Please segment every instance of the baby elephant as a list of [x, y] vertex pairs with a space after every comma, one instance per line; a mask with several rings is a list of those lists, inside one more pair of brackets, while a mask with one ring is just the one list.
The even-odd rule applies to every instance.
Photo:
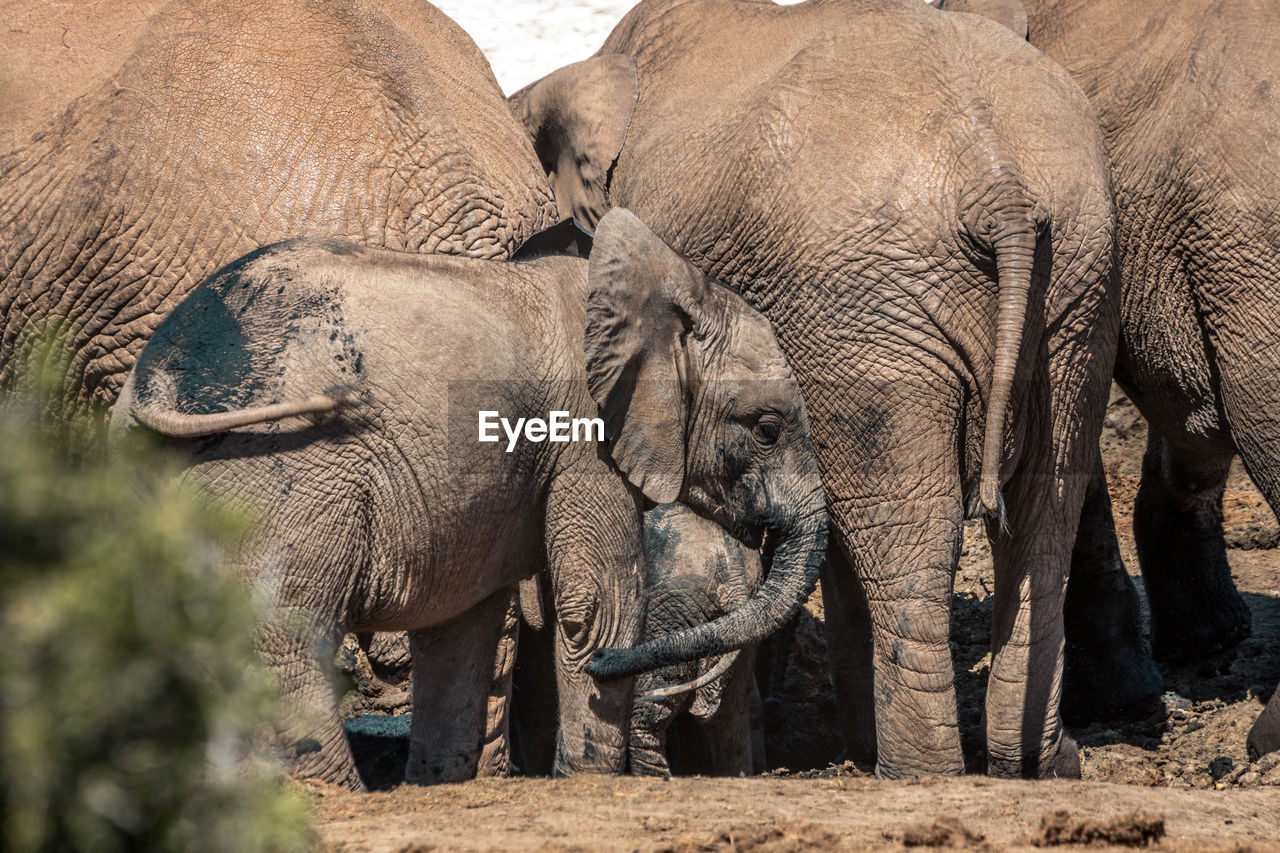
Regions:
[[261, 630], [261, 652], [283, 687], [287, 717], [283, 737], [294, 773], [361, 788], [323, 665], [324, 654], [345, 632], [410, 631], [414, 712], [406, 779], [422, 784], [474, 776], [483, 744], [506, 722], [486, 718], [491, 684], [510, 685], [511, 599], [522, 578], [544, 571], [554, 610], [559, 725], [554, 768], [557, 774], [624, 770], [633, 681], [597, 682], [585, 670], [595, 650], [630, 646], [639, 638], [643, 587], [640, 494], [660, 503], [683, 499], [752, 544], [767, 530], [779, 540], [774, 571], [760, 592], [726, 617], [665, 639], [664, 653], [693, 657], [720, 654], [763, 637], [789, 617], [811, 591], [825, 546], [825, 508], [804, 404], [767, 321], [733, 293], [701, 275], [626, 210], [600, 219], [591, 260], [551, 256], [512, 263], [404, 254], [329, 241], [290, 241], [250, 254], [210, 277], [163, 323], [138, 360], [112, 416], [117, 431], [139, 424], [167, 436], [189, 456], [188, 480], [211, 495], [247, 503], [262, 521], [256, 535], [238, 546], [232, 562], [260, 588], [270, 608]]
[[[632, 718], [629, 760], [632, 774], [670, 776], [667, 749], [667, 730], [677, 716], [686, 712], [698, 722], [706, 744], [713, 775], [745, 775], [764, 768], [763, 731], [751, 725], [753, 699], [758, 706], [753, 669], [755, 646], [719, 658], [685, 663], [642, 675], [637, 680], [637, 695]], [[658, 506], [645, 513], [644, 542], [646, 569], [645, 639], [655, 638], [714, 619], [741, 606], [761, 586], [762, 574], [761, 553], [735, 540], [719, 526], [677, 503]]]

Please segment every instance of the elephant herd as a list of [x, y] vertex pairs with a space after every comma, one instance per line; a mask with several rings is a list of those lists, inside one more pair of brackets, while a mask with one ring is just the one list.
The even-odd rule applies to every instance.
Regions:
[[[415, 699], [406, 779], [429, 784], [508, 770], [512, 727], [552, 772], [668, 772], [664, 730], [685, 709], [706, 726], [718, 772], [750, 772], [762, 760], [750, 720], [759, 706], [750, 666], [757, 645], [792, 619], [821, 580], [840, 730], [848, 753], [886, 778], [963, 772], [950, 636], [950, 602], [965, 520], [984, 518], [995, 566], [992, 661], [985, 703], [987, 771], [996, 776], [1079, 776], [1080, 756], [1062, 721], [1129, 714], [1162, 692], [1156, 658], [1190, 659], [1231, 646], [1249, 634], [1249, 612], [1231, 578], [1222, 531], [1222, 489], [1236, 455], [1274, 511], [1280, 504], [1280, 120], [1280, 39], [1269, 0], [941, 0], [806, 0], [641, 0], [596, 52], [504, 98], [484, 57], [460, 28], [424, 0], [173, 0], [149, 17], [122, 0], [101, 4], [94, 48], [59, 61], [67, 31], [27, 8], [33, 38], [0, 63], [0, 292], [0, 385], [20, 394], [52, 367], [62, 381], [49, 417], [109, 408], [113, 433], [156, 432], [184, 459], [184, 478], [205, 494], [250, 505], [261, 523], [224, 558], [267, 595], [259, 645], [286, 698], [281, 747], [293, 773], [361, 788], [323, 660], [344, 633], [408, 632]], [[1151, 424], [1133, 525], [1152, 626], [1148, 652], [1136, 592], [1120, 558], [1098, 444], [1113, 377]], [[549, 632], [539, 691], [512, 691], [514, 665]], [[1280, 699], [1273, 699], [1248, 736], [1254, 756], [1280, 748]], [[524, 425], [500, 440], [483, 440], [486, 414]], [[547, 434], [556, 414], [575, 419], [572, 438]]]

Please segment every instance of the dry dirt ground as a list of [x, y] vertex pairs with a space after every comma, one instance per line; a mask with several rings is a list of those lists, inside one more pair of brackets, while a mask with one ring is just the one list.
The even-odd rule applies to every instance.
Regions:
[[[1225, 512], [1230, 564], [1253, 614], [1253, 636], [1235, 649], [1189, 667], [1162, 667], [1167, 694], [1146, 718], [1073, 730], [1082, 748], [1084, 780], [1077, 782], [1006, 782], [979, 777], [878, 782], [841, 758], [838, 740], [830, 725], [834, 702], [826, 667], [821, 598], [815, 595], [797, 627], [784, 686], [765, 714], [771, 773], [740, 779], [677, 778], [667, 782], [633, 778], [523, 779], [488, 780], [434, 788], [396, 787], [363, 796], [316, 787], [315, 800], [325, 842], [332, 850], [426, 851], [435, 849], [664, 850], [693, 851], [899, 848], [915, 845], [1011, 849], [1062, 844], [1150, 846], [1166, 849], [1280, 849], [1280, 754], [1250, 766], [1244, 748], [1245, 735], [1280, 676], [1280, 525], [1242, 472], [1235, 470], [1228, 485]], [[981, 769], [981, 707], [989, 661], [990, 552], [978, 526], [970, 525], [956, 583], [953, 631], [961, 725], [971, 769]], [[1136, 574], [1130, 515], [1145, 442], [1145, 425], [1129, 402], [1115, 392], [1102, 444], [1123, 555]], [[394, 783], [403, 752], [404, 719], [365, 717], [363, 741], [392, 747], [366, 750], [364, 768], [384, 786]], [[404, 709], [399, 699], [350, 703], [351, 710]]]

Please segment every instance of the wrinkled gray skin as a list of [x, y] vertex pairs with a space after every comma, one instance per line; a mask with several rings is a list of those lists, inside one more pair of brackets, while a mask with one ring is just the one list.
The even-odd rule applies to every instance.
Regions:
[[[680, 504], [666, 504], [645, 512], [644, 547], [646, 581], [643, 638], [647, 640], [707, 622], [741, 606], [760, 586], [762, 579], [760, 552], [735, 541], [721, 527]], [[737, 776], [764, 767], [763, 744], [754, 744], [751, 720], [755, 647], [742, 650], [724, 674], [695, 690], [671, 696], [644, 699], [646, 691], [689, 683], [711, 670], [717, 659], [688, 662], [638, 676], [629, 743], [629, 767], [632, 774], [670, 776], [667, 748], [668, 728], [679, 714], [687, 713], [697, 720], [707, 742], [713, 775]]]
[[[246, 501], [261, 516], [261, 531], [232, 558], [271, 604], [260, 642], [265, 659], [281, 678], [291, 719], [285, 735], [295, 774], [360, 787], [321, 661], [344, 631], [411, 631], [415, 709], [406, 779], [423, 784], [473, 777], [497, 721], [487, 718], [492, 685], [509, 687], [514, 587], [530, 570], [531, 555], [543, 553], [556, 620], [556, 677], [560, 716], [555, 772], [619, 772], [624, 768], [632, 681], [598, 683], [583, 671], [593, 649], [632, 644], [640, 631], [642, 577], [639, 498], [696, 500], [707, 513], [707, 495], [744, 536], [776, 532], [798, 558], [775, 569], [777, 591], [802, 600], [825, 545], [824, 506], [803, 403], [767, 321], [731, 292], [700, 275], [628, 212], [619, 210], [600, 223], [591, 262], [560, 256], [510, 263], [396, 253], [330, 241], [291, 241], [250, 254], [208, 280], [169, 317], [141, 356], [113, 414], [114, 430], [142, 424], [169, 436], [191, 459], [187, 479], [212, 496]], [[476, 429], [480, 410], [494, 410], [513, 420], [559, 410], [607, 422], [609, 448], [589, 442], [479, 443]], [[306, 410], [322, 415], [312, 420], [266, 420]], [[755, 598], [744, 609], [777, 606]]]
[[[1280, 39], [1275, 4], [1266, 0], [1183, 0], [1154, 4], [1088, 0], [1031, 0], [1025, 3], [1029, 41], [1066, 67], [1083, 89], [1098, 115], [1114, 181], [1121, 280], [1121, 343], [1115, 378], [1151, 424], [1141, 483], [1134, 509], [1134, 533], [1150, 611], [1153, 650], [1157, 658], [1194, 659], [1233, 645], [1249, 634], [1249, 613], [1231, 578], [1221, 524], [1223, 487], [1236, 454], [1274, 511], [1280, 511], [1280, 400], [1279, 292], [1280, 263], [1280, 99], [1274, 75], [1280, 66]], [[1069, 689], [1082, 716], [1102, 716], [1138, 706], [1159, 693], [1161, 683], [1142, 643], [1136, 596], [1119, 557], [1107, 493], [1099, 484], [1083, 514], [1068, 601], [1069, 659], [1079, 659]]]
[[[853, 757], [876, 758], [881, 777], [963, 772], [948, 632], [950, 596], [965, 518], [986, 516], [996, 572], [992, 670], [986, 700], [988, 772], [1004, 776], [1077, 775], [1078, 754], [1059, 717], [1063, 639], [1062, 610], [1073, 540], [1103, 418], [1116, 341], [1116, 302], [1111, 285], [1112, 209], [1100, 140], [1086, 99], [1063, 71], [1000, 25], [978, 16], [944, 13], [912, 0], [816, 0], [792, 6], [722, 0], [656, 0], [637, 5], [615, 29], [596, 59], [556, 72], [513, 97], [563, 209], [588, 223], [611, 203], [631, 207], [702, 270], [734, 288], [770, 317], [806, 396], [835, 534], [823, 597], [844, 730]], [[627, 675], [654, 664], [654, 656], [598, 651], [592, 672]], [[614, 164], [595, 160], [592, 128], [625, 127], [625, 143]]]
[[[550, 189], [483, 56], [460, 27], [423, 0], [272, 0], [175, 0], [141, 26], [133, 0], [102, 0], [94, 13], [113, 24], [108, 34], [43, 26], [54, 50], [79, 57], [44, 81], [48, 52], [24, 35], [0, 61], [2, 76], [14, 75], [0, 95], [0, 116], [14, 124], [0, 135], [0, 388], [31, 381], [29, 360], [42, 332], [60, 336], [63, 346], [51, 356], [66, 387], [54, 406], [64, 412], [114, 400], [135, 358], [158, 325], [196, 284], [221, 266], [262, 245], [293, 237], [331, 237], [407, 251], [505, 259], [530, 235], [556, 221]], [[98, 55], [83, 46], [100, 35]]]

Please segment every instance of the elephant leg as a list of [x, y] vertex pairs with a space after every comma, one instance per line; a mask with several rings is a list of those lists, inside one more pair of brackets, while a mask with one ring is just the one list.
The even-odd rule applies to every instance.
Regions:
[[339, 717], [331, 679], [320, 650], [334, 645], [340, 634], [331, 635], [314, 622], [311, 611], [301, 607], [282, 605], [272, 608], [260, 628], [259, 647], [266, 665], [281, 686], [281, 705], [284, 715], [285, 764], [289, 773], [297, 778], [315, 778], [361, 792], [365, 787], [359, 775]]
[[560, 473], [548, 494], [545, 516], [545, 538], [555, 617], [554, 634], [557, 702], [559, 718], [553, 776], [577, 773], [623, 773], [626, 767], [635, 678], [597, 680], [585, 670], [594, 652], [604, 647], [629, 648], [639, 639], [643, 622], [644, 559], [641, 548], [641, 508], [637, 494], [620, 481], [611, 463], [593, 453], [580, 455], [575, 468]]
[[985, 710], [989, 775], [1010, 778], [1080, 777], [1079, 748], [1064, 728], [1060, 712], [1065, 646], [1064, 610], [1071, 555], [1089, 477], [1069, 474], [1074, 471], [1090, 472], [1090, 456], [1097, 453], [1091, 448], [1064, 446], [1063, 475], [1054, 471], [1055, 455], [1046, 439], [1026, 446], [1026, 463], [1012, 477], [1006, 489], [1007, 527], [989, 518], [986, 530], [992, 546], [995, 585], [992, 633], [992, 665], [988, 681]]
[[1143, 639], [1140, 602], [1135, 587], [1120, 557], [1106, 480], [1100, 457], [1095, 454], [1093, 473], [1087, 488], [1074, 547], [1064, 609], [1066, 639], [1062, 715], [1069, 722], [1087, 723], [1094, 720], [1131, 717], [1149, 710], [1163, 690], [1163, 681]]
[[552, 774], [557, 738], [557, 706], [554, 637], [556, 626], [549, 621], [540, 631], [521, 626], [513, 678], [513, 698], [511, 716], [513, 751], [521, 774], [528, 776], [548, 776]]
[[752, 773], [757, 774], [763, 773], [770, 767], [766, 742], [764, 719], [764, 707], [757, 679], [753, 673], [749, 679], [750, 687], [748, 698], [748, 724], [750, 729], [752, 764]]
[[629, 770], [632, 774], [670, 778], [671, 774], [667, 754], [667, 731], [677, 711], [676, 704], [684, 697], [672, 696], [656, 701], [637, 701], [632, 716], [628, 754]]
[[1280, 749], [1280, 687], [1278, 687], [1265, 708], [1251, 728], [1246, 742], [1247, 752], [1251, 761], [1256, 761], [1264, 755]]
[[[405, 780], [416, 785], [466, 781], [477, 776], [486, 740], [490, 735], [488, 717], [490, 693], [499, 664], [515, 587], [498, 590], [466, 612], [442, 624], [409, 633], [413, 668], [413, 715]], [[501, 738], [506, 741], [506, 714], [501, 719]]]
[[[841, 531], [852, 531], [848, 537], [866, 596], [873, 636], [876, 763], [876, 776], [891, 779], [923, 774], [958, 775], [964, 771], [950, 645], [950, 602], [962, 535], [962, 508], [958, 497], [929, 499], [929, 487], [894, 489], [891, 495], [878, 496], [861, 512], [853, 512], [848, 501], [834, 505], [833, 512]], [[850, 698], [859, 687], [847, 684], [838, 690], [837, 699]], [[832, 641], [840, 644], [848, 635], [839, 630]], [[841, 679], [846, 674], [837, 668], [835, 675]]]
[[1238, 643], [1250, 633], [1250, 614], [1232, 579], [1222, 528], [1222, 496], [1231, 461], [1231, 454], [1175, 448], [1153, 428], [1149, 433], [1140, 487], [1134, 506], [1134, 533], [1151, 615], [1153, 653], [1160, 659], [1198, 658]]
[[1010, 518], [1011, 530], [1027, 532], [1019, 536], [1003, 534], [989, 526], [995, 569], [995, 606], [992, 641], [993, 659], [986, 695], [988, 774], [1009, 778], [1080, 777], [1079, 752], [1073, 739], [1065, 731], [1059, 711], [1062, 685], [1062, 659], [1065, 642], [1062, 611], [1069, 568], [1065, 545], [1070, 541], [1060, 530], [1043, 530], [1047, 520], [1024, 511]]
[[509, 603], [497, 649], [491, 686], [487, 701], [486, 715], [480, 760], [477, 772], [477, 776], [506, 776], [510, 774], [511, 742], [510, 712], [513, 686], [513, 675], [519, 635], [520, 614], [518, 597], [513, 595]]
[[876, 724], [874, 682], [874, 655], [870, 612], [861, 582], [856, 576], [843, 546], [833, 541], [829, 547], [827, 559], [820, 579], [825, 617], [825, 631], [838, 711], [838, 723], [848, 757], [855, 762], [870, 766], [876, 763]]
[[718, 707], [710, 717], [699, 721], [700, 727], [707, 741], [712, 763], [712, 774], [716, 776], [744, 776], [754, 773], [754, 762], [751, 717], [751, 694], [754, 689], [754, 648], [745, 648], [723, 677], [723, 684]]

